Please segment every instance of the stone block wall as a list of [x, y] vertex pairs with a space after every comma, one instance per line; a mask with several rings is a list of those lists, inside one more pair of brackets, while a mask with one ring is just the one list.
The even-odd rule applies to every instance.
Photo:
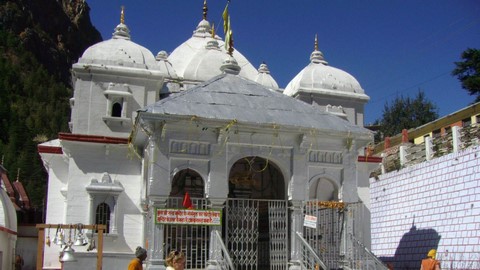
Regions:
[[385, 262], [393, 265], [394, 269], [419, 269], [421, 261], [430, 249], [437, 249], [437, 259], [441, 260], [442, 269], [480, 269], [480, 146], [470, 148], [393, 172], [370, 179], [372, 252]]

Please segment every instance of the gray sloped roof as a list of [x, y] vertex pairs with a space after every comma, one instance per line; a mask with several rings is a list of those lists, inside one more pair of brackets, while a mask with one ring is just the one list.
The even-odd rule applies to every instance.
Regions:
[[365, 128], [354, 125], [347, 121], [324, 111], [319, 108], [266, 88], [259, 84], [236, 75], [228, 74], [223, 74], [192, 88], [172, 95], [151, 105], [145, 107], [142, 111], [153, 114], [180, 116], [194, 116], [207, 119], [231, 121], [235, 119], [240, 123], [257, 125], [272, 124], [288, 128], [304, 128], [335, 132], [349, 132], [367, 136], [372, 133]]

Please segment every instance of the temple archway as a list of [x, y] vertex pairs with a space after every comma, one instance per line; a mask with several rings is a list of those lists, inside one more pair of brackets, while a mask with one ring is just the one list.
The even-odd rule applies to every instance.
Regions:
[[234, 163], [230, 170], [228, 181], [229, 181], [229, 191], [228, 198], [265, 199], [286, 199], [285, 188], [285, 183], [283, 175], [277, 165], [270, 160], [257, 156], [249, 156], [240, 159]]
[[200, 174], [193, 170], [188, 168], [179, 171], [175, 175], [173, 179], [171, 188], [170, 197], [183, 197], [187, 191], [191, 198], [205, 198], [204, 185], [204, 181]]
[[309, 200], [330, 201], [338, 201], [338, 189], [337, 187], [332, 181], [328, 179], [323, 177], [320, 177], [310, 182], [309, 191]]

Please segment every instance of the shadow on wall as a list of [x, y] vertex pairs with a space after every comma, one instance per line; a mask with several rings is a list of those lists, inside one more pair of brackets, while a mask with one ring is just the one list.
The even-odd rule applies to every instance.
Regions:
[[433, 229], [417, 229], [413, 223], [409, 231], [403, 235], [395, 252], [394, 257], [380, 257], [381, 260], [389, 266], [389, 269], [402, 270], [420, 270], [421, 260], [425, 258], [430, 249], [437, 249], [441, 236]]

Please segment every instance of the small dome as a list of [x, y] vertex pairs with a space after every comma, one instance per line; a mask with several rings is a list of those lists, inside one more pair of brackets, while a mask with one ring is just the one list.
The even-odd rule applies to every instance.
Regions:
[[140, 68], [151, 69], [156, 69], [156, 63], [155, 58], [149, 50], [142, 46], [135, 43], [130, 40], [130, 33], [128, 28], [124, 23], [120, 23], [116, 28], [111, 39], [100, 42], [88, 48], [83, 54], [77, 63], [86, 64], [94, 64]]
[[268, 67], [265, 63], [262, 63], [258, 69], [258, 73], [254, 80], [256, 82], [266, 87], [274, 90], [278, 90], [278, 88], [279, 88], [277, 83], [270, 74]]
[[296, 96], [299, 92], [316, 93], [329, 96], [347, 97], [365, 100], [369, 100], [369, 98], [364, 92], [358, 81], [350, 74], [340, 69], [329, 66], [322, 53], [318, 50], [318, 46], [316, 42], [315, 50], [312, 53], [310, 59], [310, 64], [308, 65], [289, 82], [283, 93], [290, 96]]
[[162, 51], [158, 52], [156, 57], [155, 58], [157, 62], [157, 64], [160, 70], [161, 71], [166, 74], [167, 74], [167, 78], [175, 79], [179, 78], [178, 77], [172, 65], [168, 60], [168, 53], [165, 51]]

